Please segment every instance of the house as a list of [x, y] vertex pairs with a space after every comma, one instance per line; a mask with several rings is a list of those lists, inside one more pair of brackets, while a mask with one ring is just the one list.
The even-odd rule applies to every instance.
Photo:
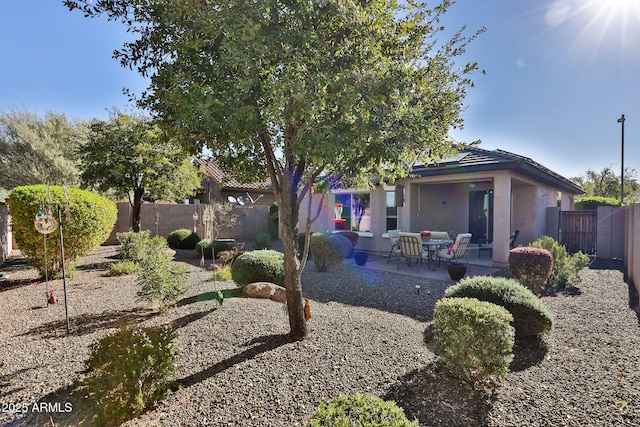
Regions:
[[194, 198], [201, 203], [210, 203], [213, 201], [241, 200], [241, 204], [247, 201], [253, 201], [257, 205], [272, 205], [275, 201], [275, 196], [269, 179], [263, 182], [251, 183], [242, 183], [238, 181], [226, 172], [222, 171], [214, 159], [197, 158], [193, 161], [197, 166], [201, 166], [205, 170], [206, 174], [202, 184], [202, 190], [198, 192]]
[[[350, 229], [360, 234], [358, 247], [371, 252], [386, 253], [390, 247], [387, 231], [393, 229], [408, 231], [433, 230], [446, 231], [453, 237], [459, 233], [471, 232], [473, 243], [493, 242], [492, 256], [494, 265], [502, 266], [508, 264], [509, 240], [511, 233], [519, 229], [517, 245], [525, 245], [558, 228], [558, 210], [573, 210], [575, 196], [584, 193], [578, 185], [529, 158], [501, 150], [487, 150], [476, 147], [467, 147], [437, 164], [414, 164], [411, 175], [390, 185], [380, 185], [371, 191], [358, 189], [338, 189], [325, 196], [323, 203], [324, 214], [311, 226], [314, 231]], [[307, 221], [303, 211], [300, 221], [301, 227]]]

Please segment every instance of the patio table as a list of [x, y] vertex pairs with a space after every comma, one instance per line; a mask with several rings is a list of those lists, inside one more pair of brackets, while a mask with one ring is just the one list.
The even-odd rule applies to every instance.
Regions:
[[435, 262], [433, 269], [431, 267], [433, 259], [432, 254], [436, 252], [440, 247], [447, 246], [453, 243], [453, 240], [449, 239], [431, 239], [422, 242], [422, 246], [426, 248], [428, 255], [428, 268], [433, 270], [435, 270]]

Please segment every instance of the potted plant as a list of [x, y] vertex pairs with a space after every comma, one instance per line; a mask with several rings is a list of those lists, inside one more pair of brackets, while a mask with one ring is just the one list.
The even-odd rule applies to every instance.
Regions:
[[362, 266], [366, 264], [368, 257], [368, 253], [363, 251], [355, 251], [353, 255], [355, 261], [357, 265]]
[[461, 279], [465, 276], [467, 268], [467, 265], [463, 263], [454, 262], [450, 262], [449, 264], [448, 262], [448, 272], [451, 279], [457, 281]]

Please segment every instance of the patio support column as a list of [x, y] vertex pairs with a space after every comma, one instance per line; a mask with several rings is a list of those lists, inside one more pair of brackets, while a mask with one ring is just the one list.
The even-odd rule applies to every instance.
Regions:
[[507, 171], [499, 171], [494, 177], [494, 207], [493, 230], [493, 261], [496, 266], [504, 266], [508, 265], [509, 248], [509, 240], [511, 232], [511, 177]]

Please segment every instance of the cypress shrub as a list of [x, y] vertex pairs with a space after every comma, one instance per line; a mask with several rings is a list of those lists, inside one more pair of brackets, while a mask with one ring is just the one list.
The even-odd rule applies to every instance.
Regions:
[[549, 250], [553, 256], [553, 268], [550, 283], [554, 286], [562, 288], [575, 286], [580, 282], [579, 271], [586, 267], [589, 262], [589, 257], [580, 251], [572, 255], [568, 254], [565, 246], [560, 244], [554, 239], [548, 236], [544, 236], [530, 244], [533, 247]]

